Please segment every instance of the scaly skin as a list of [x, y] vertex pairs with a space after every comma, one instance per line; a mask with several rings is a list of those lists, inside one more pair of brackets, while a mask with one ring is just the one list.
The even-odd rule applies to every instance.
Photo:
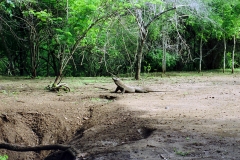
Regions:
[[112, 77], [114, 78], [112, 78], [114, 82], [117, 86], [116, 91], [115, 89], [115, 93], [119, 92], [117, 91], [120, 90], [122, 94], [126, 92], [127, 93], [135, 93], [135, 88], [130, 86], [125, 85], [119, 78]]
[[116, 94], [119, 90], [120, 90], [122, 94], [125, 93], [141, 93], [156, 92], [172, 92], [170, 91], [156, 91], [146, 88], [139, 87], [135, 87], [129, 86], [124, 84], [122, 80], [121, 82], [121, 79], [113, 77], [114, 78], [112, 78], [114, 82], [117, 86], [117, 87], [115, 91]]

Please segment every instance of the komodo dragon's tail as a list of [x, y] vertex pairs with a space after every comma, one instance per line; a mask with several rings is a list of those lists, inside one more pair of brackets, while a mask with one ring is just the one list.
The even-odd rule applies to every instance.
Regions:
[[161, 90], [154, 90], [147, 87], [135, 87], [135, 91], [138, 93], [142, 93], [155, 92], [171, 92], [173, 91]]

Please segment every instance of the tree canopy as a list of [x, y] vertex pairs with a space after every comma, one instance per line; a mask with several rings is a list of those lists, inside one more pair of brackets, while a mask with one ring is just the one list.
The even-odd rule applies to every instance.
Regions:
[[175, 70], [194, 70], [224, 68], [230, 68], [239, 67], [240, 56], [239, 55], [240, 3], [238, 0], [229, 1], [217, 0], [149, 0], [129, 1], [123, 0], [119, 1], [105, 0], [58, 0], [60, 1], [46, 0], [39, 1], [37, 0], [8, 0], [0, 2], [0, 73], [3, 75], [9, 75], [30, 76], [34, 78], [38, 76], [56, 76], [55, 83], [59, 82], [62, 76], [102, 76], [115, 75], [123, 73], [135, 74], [135, 78], [139, 80], [141, 72], [145, 72]]

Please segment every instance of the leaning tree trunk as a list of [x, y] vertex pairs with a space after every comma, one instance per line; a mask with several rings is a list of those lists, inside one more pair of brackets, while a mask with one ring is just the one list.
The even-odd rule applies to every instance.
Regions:
[[53, 86], [57, 86], [61, 81], [62, 77], [62, 73], [59, 73], [55, 78], [53, 85]]
[[66, 91], [70, 91], [70, 89], [66, 83], [60, 83], [62, 79], [63, 75], [62, 74], [62, 70], [60, 70], [59, 74], [56, 76], [54, 82], [51, 86], [49, 85], [46, 87], [51, 91], [58, 91], [62, 90]]
[[235, 52], [236, 42], [236, 38], [234, 34], [233, 40], [234, 42], [232, 56], [232, 73], [234, 73], [234, 60]]
[[224, 50], [223, 63], [223, 74], [225, 72], [226, 60], [226, 41], [225, 34], [223, 38], [224, 44]]
[[135, 11], [136, 21], [139, 28], [140, 43], [138, 45], [137, 62], [136, 70], [135, 75], [135, 79], [138, 80], [140, 79], [141, 67], [141, 63], [143, 54], [143, 50], [144, 44], [146, 40], [148, 32], [148, 28], [151, 24], [153, 22], [160, 18], [159, 17], [165, 13], [176, 9], [175, 5], [174, 7], [168, 9], [160, 12], [151, 17], [149, 21], [147, 22], [148, 23], [144, 22], [144, 17], [145, 11], [143, 14], [141, 9], [136, 9]]
[[59, 66], [60, 65], [58, 68], [54, 68], [56, 69], [55, 72], [56, 76], [54, 81], [52, 85], [48, 85], [47, 88], [51, 91], [56, 91], [54, 92], [62, 90], [66, 91], [70, 91], [70, 89], [66, 83], [61, 83], [63, 77], [63, 73], [65, 66], [63, 64], [63, 60], [61, 59], [61, 55], [59, 60], [60, 62]]
[[61, 55], [59, 60], [60, 62], [58, 68], [56, 70], [56, 76], [53, 84], [51, 85], [54, 87], [58, 85], [58, 83], [59, 85], [61, 81], [63, 76], [63, 66], [61, 58]]

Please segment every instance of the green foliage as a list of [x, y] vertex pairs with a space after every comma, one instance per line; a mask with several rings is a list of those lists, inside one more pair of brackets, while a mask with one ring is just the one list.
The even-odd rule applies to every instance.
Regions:
[[[229, 51], [226, 55], [226, 68], [231, 68], [232, 66], [232, 53], [230, 52]], [[234, 65], [238, 67], [239, 66], [239, 62], [235, 62]], [[237, 53], [235, 58], [238, 59], [240, 58], [238, 57], [240, 57]]]
[[24, 16], [32, 16], [30, 15], [35, 16], [36, 16], [36, 18], [41, 20], [42, 22], [46, 22], [48, 19], [49, 21], [52, 15], [50, 12], [49, 14], [45, 8], [45, 10], [37, 11], [33, 9], [28, 9], [30, 10], [24, 11], [22, 12]]
[[7, 58], [5, 57], [3, 58], [1, 58], [0, 61], [0, 73], [3, 74], [6, 72], [7, 68]]
[[69, 77], [73, 76], [74, 67], [73, 69], [72, 66], [69, 65], [65, 68], [64, 72], [65, 74], [63, 75]]
[[213, 11], [215, 11], [211, 14], [213, 15], [212, 17], [215, 22], [217, 22], [218, 26], [222, 29], [218, 29], [218, 33], [220, 31], [222, 31], [222, 35], [226, 36], [227, 37], [231, 37], [238, 32], [239, 32], [240, 21], [239, 18], [240, 12], [239, 8], [240, 2], [237, 0], [232, 0], [231, 2], [229, 1], [219, 0], [217, 1], [212, 1], [212, 2], [211, 6], [213, 7]]
[[0, 154], [0, 160], [8, 160], [8, 155], [5, 155], [1, 156]]
[[[158, 49], [154, 49], [156, 50], [151, 51], [145, 56], [145, 60], [144, 61], [146, 65], [144, 66], [148, 66], [150, 65], [152, 69], [152, 70], [156, 70], [161, 71], [162, 63], [162, 50]], [[173, 70], [178, 60], [178, 57], [176, 55], [172, 54], [171, 55], [168, 51], [166, 54], [166, 66], [168, 70]]]
[[149, 63], [148, 65], [144, 66], [144, 72], [150, 73], [149, 72], [151, 71], [151, 67]]
[[182, 156], [186, 156], [190, 154], [189, 152], [185, 152], [175, 149], [174, 148], [174, 152], [178, 155]]
[[[137, 9], [142, 11], [142, 21], [148, 22], [161, 10], [171, 8], [172, 4], [167, 1], [157, 0], [140, 0], [133, 3], [123, 0], [119, 1], [105, 0], [76, 0], [62, 1], [46, 0], [38, 1], [34, 0], [20, 1], [9, 0], [0, 2], [0, 18], [2, 23], [0, 25], [1, 36], [0, 41], [0, 74], [7, 74], [9, 69], [19, 75], [21, 70], [23, 75], [29, 75], [32, 70], [33, 58], [36, 57], [37, 76], [54, 76], [63, 71], [64, 76], [88, 76], [109, 75], [109, 72], [117, 74], [135, 71], [134, 70], [137, 51], [137, 46], [142, 38], [138, 36], [139, 30], [134, 14]], [[207, 14], [202, 14], [202, 11], [196, 10], [190, 12], [189, 7], [179, 7], [176, 12], [169, 12], [163, 15], [149, 26], [143, 60], [143, 68], [145, 72], [161, 71], [162, 63], [162, 40], [163, 26], [165, 26], [165, 31], [168, 39], [166, 43], [170, 46], [167, 53], [167, 70], [174, 70], [176, 66], [180, 66], [179, 70], [186, 68], [194, 68], [195, 63], [186, 63], [186, 59], [192, 56], [193, 59], [199, 56], [199, 40], [203, 38], [203, 54], [207, 56], [203, 58], [203, 64], [206, 69], [211, 68], [215, 66], [219, 67], [221, 62], [223, 49], [222, 42], [224, 35], [228, 44], [227, 51], [227, 67], [231, 67], [231, 59], [232, 37], [236, 34], [237, 42], [237, 46], [239, 45], [240, 15], [240, 4], [239, 0], [226, 1], [222, 0], [207, 0], [200, 4], [207, 4]], [[189, 4], [196, 4], [194, 0], [187, 1], [176, 1], [177, 5], [181, 5], [192, 6]], [[212, 49], [218, 43], [217, 50], [207, 55], [208, 51]], [[170, 48], [178, 43], [179, 53], [175, 54], [175, 48]], [[235, 65], [238, 66], [240, 59], [238, 54], [236, 54]], [[7, 43], [4, 47], [4, 39]], [[188, 55], [188, 49], [192, 53]], [[218, 64], [212, 65], [213, 61]], [[10, 67], [11, 64], [14, 68]]]
[[11, 17], [13, 16], [13, 13], [12, 13], [15, 7], [15, 4], [10, 0], [9, 0], [5, 2], [4, 1], [0, 2], [0, 11], [3, 11]]
[[232, 53], [228, 52], [226, 55], [226, 68], [231, 68], [232, 64], [232, 59], [231, 61]]

